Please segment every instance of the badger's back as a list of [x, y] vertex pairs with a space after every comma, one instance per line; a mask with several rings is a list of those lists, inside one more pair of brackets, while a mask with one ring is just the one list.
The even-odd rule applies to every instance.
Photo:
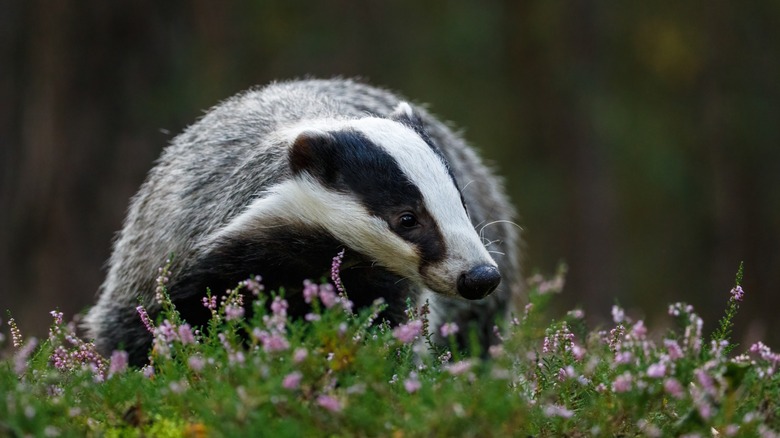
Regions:
[[[206, 242], [245, 210], [253, 201], [263, 197], [268, 189], [292, 177], [287, 161], [288, 146], [279, 132], [304, 120], [329, 119], [355, 119], [368, 116], [387, 116], [402, 99], [386, 91], [348, 80], [312, 80], [274, 84], [237, 95], [212, 108], [206, 115], [175, 138], [165, 151], [132, 201], [122, 231], [118, 234], [98, 303], [88, 314], [85, 322], [99, 349], [106, 354], [120, 346], [131, 351], [145, 351], [150, 341], [134, 309], [141, 303], [153, 314], [157, 311], [154, 295], [157, 268], [173, 253], [172, 276], [185, 276], [197, 262]], [[512, 296], [520, 293], [520, 272], [517, 252], [518, 238], [515, 228], [506, 221], [514, 215], [499, 181], [456, 134], [421, 108], [415, 108], [429, 135], [447, 159], [452, 173], [461, 183], [470, 219], [493, 253], [503, 277], [502, 286], [487, 299], [471, 302], [435, 297], [440, 305], [433, 310], [443, 318], [460, 322], [477, 321], [479, 326], [492, 327], [492, 320], [504, 313]], [[171, 286], [172, 297], [178, 292]], [[246, 275], [263, 273], [246, 271]]]

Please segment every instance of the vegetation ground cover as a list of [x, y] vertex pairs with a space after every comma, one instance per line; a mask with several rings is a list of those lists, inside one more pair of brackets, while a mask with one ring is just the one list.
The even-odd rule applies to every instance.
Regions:
[[726, 311], [716, 331], [708, 337], [702, 333], [702, 321], [691, 306], [679, 302], [667, 306], [675, 327], [656, 333], [614, 305], [612, 327], [590, 330], [580, 309], [553, 317], [548, 306], [564, 286], [564, 269], [549, 280], [536, 275], [529, 280], [528, 305], [497, 331], [503, 342], [484, 352], [475, 347], [465, 354], [455, 343], [456, 332], [469, 329], [448, 323], [437, 329], [450, 345], [434, 344], [427, 306], [408, 308], [409, 322], [394, 328], [380, 320], [381, 301], [366, 309], [354, 309], [338, 278], [339, 258], [335, 258], [331, 282], [305, 282], [304, 295], [312, 310], [302, 319], [289, 318], [284, 294], [263, 290], [261, 278], [248, 279], [220, 299], [208, 293], [202, 304], [213, 312], [208, 327], [195, 328], [182, 321], [168, 298], [166, 286], [170, 272], [161, 268], [157, 297], [165, 310], [157, 322], [150, 319], [142, 305], [137, 310], [154, 337], [149, 364], [141, 369], [129, 368], [126, 353], [116, 350], [109, 359], [99, 356], [90, 342], [76, 336], [76, 322], [65, 322], [60, 312], [51, 311], [53, 322], [47, 340], [26, 339], [12, 318], [7, 319], [4, 340], [12, 345], [12, 355], [0, 362], [0, 436], [594, 436], [777, 436], [780, 429], [780, 356], [761, 342], [743, 348], [730, 341], [733, 320], [742, 301], [751, 297], [741, 288], [741, 266], [733, 288], [725, 287]]

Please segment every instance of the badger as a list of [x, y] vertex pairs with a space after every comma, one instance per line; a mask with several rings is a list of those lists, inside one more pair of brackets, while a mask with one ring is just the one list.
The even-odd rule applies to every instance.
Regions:
[[340, 276], [349, 298], [357, 306], [367, 306], [381, 296], [388, 306], [383, 316], [393, 324], [404, 323], [407, 303], [429, 303], [431, 326], [455, 321], [465, 344], [470, 329], [484, 348], [495, 342], [494, 323], [506, 315], [521, 292], [517, 227], [512, 223], [514, 213], [499, 179], [458, 134], [425, 110], [392, 93], [354, 80], [338, 79], [279, 82], [245, 91], [219, 104], [170, 142], [131, 201], [122, 230], [117, 234], [97, 303], [83, 319], [88, 334], [103, 355], [121, 348], [129, 353], [131, 364], [145, 364], [152, 339], [135, 309], [142, 304], [154, 319], [161, 309], [155, 299], [157, 268], [172, 254], [169, 296], [184, 320], [195, 326], [206, 324], [211, 314], [201, 303], [207, 289], [219, 295], [252, 275], [260, 275], [266, 290], [284, 289], [292, 316], [307, 312], [302, 295], [303, 280], [327, 278], [333, 256], [345, 250]]

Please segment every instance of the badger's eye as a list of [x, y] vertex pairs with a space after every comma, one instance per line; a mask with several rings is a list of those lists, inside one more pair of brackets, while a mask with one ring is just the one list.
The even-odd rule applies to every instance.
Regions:
[[411, 213], [403, 213], [399, 218], [399, 222], [401, 227], [409, 229], [409, 228], [413, 228], [418, 225], [418, 221], [416, 217]]

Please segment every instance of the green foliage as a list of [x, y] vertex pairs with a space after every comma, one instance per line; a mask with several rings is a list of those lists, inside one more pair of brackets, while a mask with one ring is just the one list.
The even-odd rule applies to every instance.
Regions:
[[[744, 273], [744, 263], [741, 262], [738, 269], [735, 280], [735, 287], [731, 290], [731, 294], [725, 314], [719, 322], [719, 326], [712, 335], [711, 339], [714, 342], [728, 341], [731, 336], [734, 323], [733, 320], [736, 315], [744, 293], [741, 286]], [[737, 345], [726, 345], [726, 353], [731, 352]]]
[[[432, 342], [435, 327], [429, 327], [426, 308], [409, 308], [409, 323], [393, 328], [378, 321], [382, 303], [353, 313], [347, 297], [328, 284], [305, 286], [312, 312], [302, 319], [289, 319], [283, 297], [265, 293], [256, 280], [248, 280], [221, 299], [206, 297], [213, 316], [208, 328], [196, 330], [182, 322], [166, 294], [162, 273], [158, 297], [166, 310], [154, 328], [155, 338], [149, 365], [141, 370], [127, 368], [120, 352], [107, 359], [94, 356], [92, 344], [77, 338], [56, 311], [49, 338], [34, 350], [35, 341], [27, 338], [0, 367], [0, 435], [19, 436], [456, 436], [675, 436], [692, 432], [708, 437], [714, 429], [724, 436], [771, 435], [780, 429], [780, 381], [777, 372], [780, 356], [759, 342], [741, 356], [728, 357], [730, 313], [706, 346], [702, 341], [701, 321], [690, 306], [677, 302], [668, 310], [680, 323], [679, 328], [653, 340], [641, 320], [635, 321], [614, 307], [615, 326], [605, 330], [588, 330], [582, 311], [574, 310], [552, 321], [546, 309], [563, 286], [563, 269], [554, 279], [531, 278], [528, 305], [502, 330], [503, 344], [491, 347], [483, 359], [454, 349], [454, 325], [446, 328], [450, 348]], [[251, 305], [251, 317], [242, 314]], [[732, 292], [729, 310], [736, 299]]]

